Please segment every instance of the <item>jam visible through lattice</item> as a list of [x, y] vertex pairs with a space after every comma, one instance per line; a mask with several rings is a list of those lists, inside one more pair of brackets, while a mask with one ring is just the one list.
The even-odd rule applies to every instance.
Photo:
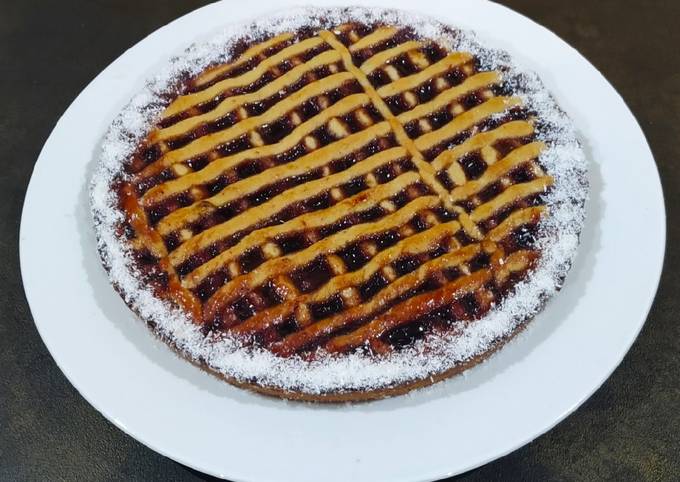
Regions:
[[465, 52], [451, 52], [407, 29], [351, 23], [326, 31], [301, 30], [244, 46], [234, 62], [209, 68], [184, 86], [184, 94], [173, 100], [126, 168], [127, 176], [116, 185], [121, 207], [127, 215], [119, 233], [128, 239], [138, 267], [157, 294], [184, 309], [207, 335], [227, 334], [285, 356], [314, 357], [318, 350], [340, 354], [360, 349], [377, 355], [399, 350], [433, 334], [453, 332], [481, 317], [525, 276], [540, 255], [534, 243], [536, 227], [546, 208], [541, 201], [553, 182], [537, 160], [545, 145], [535, 140], [534, 119], [503, 82], [501, 72], [481, 70], [475, 57]]

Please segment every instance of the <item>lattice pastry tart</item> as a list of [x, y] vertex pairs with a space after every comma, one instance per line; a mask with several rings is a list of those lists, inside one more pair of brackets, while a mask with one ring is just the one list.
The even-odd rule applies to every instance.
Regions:
[[577, 248], [587, 190], [584, 158], [569, 122], [533, 74], [520, 73], [506, 54], [482, 47], [471, 34], [404, 12], [357, 9], [300, 9], [244, 26], [231, 27], [211, 41], [190, 48], [135, 97], [110, 128], [92, 187], [92, 205], [101, 256], [113, 283], [128, 304], [154, 331], [191, 361], [237, 385], [288, 398], [325, 401], [362, 400], [397, 394], [448, 377], [482, 360], [518, 332], [560, 286]]

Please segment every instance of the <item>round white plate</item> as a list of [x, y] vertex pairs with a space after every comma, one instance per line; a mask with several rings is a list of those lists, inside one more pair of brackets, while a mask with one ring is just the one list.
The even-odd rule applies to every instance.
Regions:
[[[108, 283], [97, 254], [89, 212], [87, 186], [103, 133], [120, 109], [167, 58], [194, 41], [216, 32], [224, 23], [245, 20], [286, 6], [286, 0], [262, 0], [252, 3], [224, 2], [206, 6], [163, 27], [122, 55], [85, 88], [60, 119], [40, 154], [28, 189], [22, 219], [20, 239], [22, 276], [33, 317], [44, 341], [60, 368], [84, 397], [118, 427], [156, 451], [203, 472], [236, 480], [268, 481], [427, 480], [457, 474], [509, 453], [555, 425], [591, 395], [619, 364], [644, 323], [659, 281], [665, 245], [665, 216], [661, 188], [653, 157], [637, 122], [612, 86], [577, 52], [545, 28], [497, 4], [481, 1], [443, 2], [420, 0], [417, 9], [460, 27], [475, 29], [486, 43], [506, 49], [529, 68], [537, 71], [575, 123], [590, 160], [591, 199], [579, 254], [564, 287], [523, 334], [487, 362], [454, 379], [403, 397], [359, 405], [317, 406], [265, 398], [227, 385], [179, 358], [138, 321]], [[412, 2], [390, 0], [373, 3], [408, 9]]]

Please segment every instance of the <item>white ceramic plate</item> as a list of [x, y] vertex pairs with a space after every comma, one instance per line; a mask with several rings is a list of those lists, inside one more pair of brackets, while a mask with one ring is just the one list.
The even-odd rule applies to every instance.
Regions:
[[[454, 379], [402, 397], [360, 405], [319, 406], [268, 399], [229, 386], [180, 359], [137, 320], [108, 283], [95, 248], [86, 188], [103, 133], [119, 110], [170, 55], [216, 31], [227, 22], [245, 20], [286, 6], [286, 0], [262, 0], [253, 3], [225, 2], [206, 6], [161, 28], [121, 56], [85, 88], [60, 119], [40, 154], [29, 186], [23, 213], [20, 238], [22, 276], [33, 317], [44, 341], [62, 371], [87, 400], [117, 426], [156, 451], [203, 472], [236, 480], [270, 481], [427, 480], [457, 474], [509, 453], [555, 425], [588, 398], [619, 364], [644, 323], [659, 281], [665, 242], [665, 216], [661, 188], [653, 157], [637, 122], [615, 90], [582, 56], [542, 26], [497, 4], [481, 1], [442, 2], [419, 0], [418, 9], [457, 26], [475, 29], [486, 43], [506, 49], [528, 68], [536, 70], [575, 122], [591, 162], [591, 197], [580, 252], [564, 287], [523, 334], [487, 362]], [[414, 2], [390, 0], [373, 4], [408, 9]]]

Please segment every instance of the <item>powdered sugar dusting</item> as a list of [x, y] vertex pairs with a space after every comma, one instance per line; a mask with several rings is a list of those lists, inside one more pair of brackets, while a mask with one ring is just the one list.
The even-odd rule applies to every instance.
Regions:
[[[440, 373], [487, 351], [509, 335], [541, 309], [545, 301], [559, 289], [578, 247], [578, 237], [584, 221], [584, 204], [587, 194], [585, 179], [586, 161], [567, 116], [559, 109], [536, 75], [518, 70], [505, 52], [484, 48], [472, 33], [455, 30], [427, 17], [393, 10], [355, 8], [341, 9], [298, 8], [246, 25], [233, 25], [206, 42], [192, 46], [181, 55], [172, 59], [164, 70], [151, 80], [120, 114], [105, 136], [99, 164], [91, 184], [91, 203], [98, 239], [98, 246], [112, 282], [143, 319], [153, 321], [159, 335], [171, 342], [187, 357], [205, 364], [213, 370], [240, 381], [257, 380], [261, 385], [313, 394], [342, 391], [380, 389]], [[295, 358], [280, 358], [266, 350], [239, 346], [238, 342], [227, 337], [216, 340], [206, 339], [196, 326], [180, 311], [154, 296], [141, 281], [127, 247], [116, 234], [115, 227], [123, 219], [110, 185], [121, 172], [122, 163], [132, 154], [154, 124], [167, 100], [175, 94], [180, 79], [196, 74], [210, 64], [228, 60], [237, 40], [262, 38], [305, 27], [324, 28], [348, 21], [368, 23], [381, 22], [399, 26], [408, 26], [424, 37], [434, 39], [454, 50], [466, 50], [478, 56], [484, 67], [502, 70], [507, 81], [539, 118], [538, 137], [549, 145], [539, 160], [556, 182], [544, 201], [550, 208], [550, 214], [540, 225], [538, 241], [542, 256], [532, 275], [516, 285], [514, 292], [481, 319], [466, 325], [457, 333], [418, 342], [411, 348], [378, 358], [370, 357], [356, 353], [340, 357], [322, 356], [311, 362]]]

